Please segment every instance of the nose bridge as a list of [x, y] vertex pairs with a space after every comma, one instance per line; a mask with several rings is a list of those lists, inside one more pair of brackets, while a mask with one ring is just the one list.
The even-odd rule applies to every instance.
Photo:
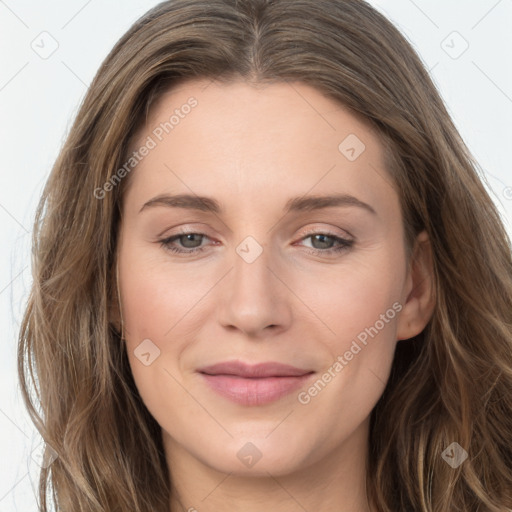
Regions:
[[265, 327], [283, 325], [289, 321], [289, 311], [280, 281], [274, 275], [272, 269], [278, 265], [272, 258], [272, 250], [262, 245], [252, 236], [248, 236], [236, 246], [233, 258], [233, 269], [226, 284], [227, 288], [223, 290], [220, 305], [220, 321], [225, 326], [232, 325], [247, 334], [256, 334]]
[[264, 248], [253, 236], [247, 236], [235, 249], [236, 255], [234, 258], [233, 287], [237, 294], [243, 296], [248, 295], [254, 298], [259, 294], [263, 292], [265, 294], [269, 293], [271, 285], [269, 277], [270, 272], [269, 267], [272, 263], [271, 258], [271, 250], [268, 245]]

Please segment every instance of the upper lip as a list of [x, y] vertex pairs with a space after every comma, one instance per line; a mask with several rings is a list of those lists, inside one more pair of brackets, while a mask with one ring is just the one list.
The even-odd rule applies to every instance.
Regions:
[[305, 370], [289, 365], [283, 364], [276, 362], [267, 362], [251, 365], [238, 361], [226, 361], [198, 369], [198, 372], [211, 375], [231, 375], [246, 378], [284, 377], [297, 376], [302, 376], [313, 372], [311, 370]]

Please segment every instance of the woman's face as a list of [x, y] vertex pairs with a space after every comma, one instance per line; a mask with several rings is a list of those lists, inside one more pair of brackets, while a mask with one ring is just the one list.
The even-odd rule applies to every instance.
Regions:
[[421, 331], [409, 314], [408, 297], [414, 286], [406, 257], [399, 199], [384, 165], [384, 150], [375, 133], [341, 106], [307, 85], [280, 83], [256, 88], [241, 81], [223, 84], [194, 81], [164, 95], [152, 110], [148, 123], [138, 134], [125, 197], [119, 247], [119, 285], [128, 355], [135, 382], [148, 409], [162, 427], [166, 447], [222, 472], [282, 475], [365, 447], [369, 415], [382, 393], [389, 374], [396, 341]]

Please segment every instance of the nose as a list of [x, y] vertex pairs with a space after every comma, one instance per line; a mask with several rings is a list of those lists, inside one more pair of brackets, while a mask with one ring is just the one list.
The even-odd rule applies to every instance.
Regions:
[[218, 297], [218, 320], [225, 329], [238, 330], [252, 338], [263, 338], [271, 332], [275, 334], [288, 328], [291, 321], [290, 291], [283, 282], [284, 280], [278, 264], [271, 257], [271, 251], [264, 248], [260, 255], [253, 261], [247, 260], [235, 253], [233, 260], [233, 268], [223, 281]]

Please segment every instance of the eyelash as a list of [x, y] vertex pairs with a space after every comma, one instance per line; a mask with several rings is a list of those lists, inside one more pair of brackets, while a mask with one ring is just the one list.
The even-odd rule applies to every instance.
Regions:
[[[328, 232], [322, 232], [311, 232], [304, 235], [301, 239], [302, 240], [319, 235], [323, 235], [333, 239], [335, 243], [341, 244], [337, 247], [324, 249], [307, 248], [309, 253], [315, 255], [337, 254], [347, 250], [353, 246], [355, 240], [345, 239]], [[161, 245], [164, 249], [173, 253], [186, 254], [190, 255], [199, 253], [205, 250], [203, 246], [191, 249], [185, 249], [185, 250], [169, 245], [173, 242], [183, 236], [190, 235], [196, 235], [204, 237], [208, 236], [204, 234], [191, 231], [183, 231], [159, 241]]]

